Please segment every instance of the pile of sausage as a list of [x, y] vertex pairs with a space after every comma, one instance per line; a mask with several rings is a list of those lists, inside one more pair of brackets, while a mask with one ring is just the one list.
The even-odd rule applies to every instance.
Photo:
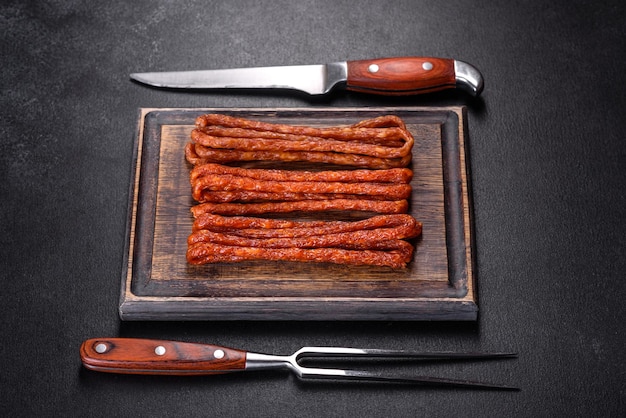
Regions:
[[[191, 208], [195, 220], [192, 233], [188, 239], [187, 261], [191, 264], [201, 264], [250, 260], [276, 260], [383, 266], [401, 268], [411, 261], [414, 248], [407, 240], [421, 234], [422, 224], [406, 213], [411, 190], [412, 169], [406, 168], [411, 159], [413, 138], [399, 118], [390, 115], [363, 121], [348, 127], [319, 128], [273, 124], [217, 114], [199, 116], [185, 151], [187, 161], [194, 166], [190, 173], [192, 196], [199, 203]], [[266, 216], [290, 212], [317, 213], [329, 211], [357, 211], [376, 214], [368, 218], [355, 221], [339, 220], [293, 221]], [[291, 162], [297, 161], [348, 166], [344, 169], [312, 171], [256, 168], [227, 165], [249, 162]]]
[[223, 163], [250, 161], [310, 162], [379, 169], [407, 166], [411, 160], [414, 140], [401, 119], [392, 115], [365, 120], [348, 127], [319, 128], [266, 123], [218, 114], [208, 114], [196, 118], [196, 127], [191, 134], [192, 142], [188, 144], [185, 150], [187, 160], [195, 165], [208, 162]]
[[191, 172], [192, 195], [195, 200], [202, 203], [192, 209], [195, 215], [208, 212], [229, 215], [235, 215], [291, 212], [295, 210], [313, 212], [333, 210], [357, 210], [384, 213], [403, 213], [407, 211], [407, 200], [411, 193], [410, 181], [412, 177], [412, 171], [407, 168], [376, 170], [305, 171], [258, 169], [231, 167], [212, 163], [196, 166]]

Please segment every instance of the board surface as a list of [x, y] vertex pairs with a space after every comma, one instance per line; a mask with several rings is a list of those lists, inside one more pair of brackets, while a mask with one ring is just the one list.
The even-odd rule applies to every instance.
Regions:
[[[135, 182], [131, 185], [127, 240], [119, 310], [122, 320], [475, 320], [477, 316], [476, 291], [473, 266], [470, 191], [468, 185], [469, 168], [466, 159], [466, 117], [464, 107], [443, 108], [389, 108], [259, 109], [141, 109], [136, 140]], [[185, 253], [193, 219], [189, 209], [194, 204], [189, 183], [190, 166], [184, 159], [184, 150], [196, 117], [205, 113], [221, 113], [270, 122], [315, 126], [332, 126], [347, 125], [386, 114], [394, 114], [402, 118], [415, 139], [412, 167], [414, 174], [409, 212], [423, 224], [423, 233], [414, 243], [416, 247], [414, 259], [406, 269], [396, 270], [384, 267], [352, 266], [318, 263], [254, 261], [193, 266], [186, 263]]]

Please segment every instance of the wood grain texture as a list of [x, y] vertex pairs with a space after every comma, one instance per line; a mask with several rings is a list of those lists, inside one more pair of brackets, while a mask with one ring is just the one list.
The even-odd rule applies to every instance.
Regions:
[[[463, 108], [382, 108], [378, 109], [142, 109], [138, 130], [136, 178], [129, 207], [128, 249], [127, 270], [123, 273], [119, 315], [125, 320], [212, 319], [228, 320], [251, 319], [304, 320], [421, 320], [475, 320], [477, 313], [472, 254], [471, 221], [465, 152], [465, 117]], [[188, 141], [195, 117], [207, 112], [219, 112], [273, 122], [318, 126], [345, 125], [384, 114], [395, 114], [403, 118], [416, 140], [412, 164], [413, 174], [410, 213], [424, 225], [422, 236], [417, 239], [414, 261], [405, 269], [342, 266], [329, 263], [257, 262], [224, 263], [202, 266], [190, 266], [185, 261], [186, 243], [193, 220], [189, 210], [193, 203], [189, 181], [190, 166], [185, 162], [183, 148]]]
[[129, 374], [170, 375], [198, 375], [221, 374], [245, 369], [246, 359], [246, 351], [213, 345], [172, 341], [144, 339], [110, 338], [89, 339], [81, 345], [80, 351], [81, 360], [87, 369], [105, 372]]
[[387, 58], [353, 61], [348, 62], [347, 90], [355, 91], [373, 94], [398, 95], [408, 95], [433, 92], [456, 87], [456, 79], [454, 67], [454, 60], [437, 58], [407, 57], [400, 58]]

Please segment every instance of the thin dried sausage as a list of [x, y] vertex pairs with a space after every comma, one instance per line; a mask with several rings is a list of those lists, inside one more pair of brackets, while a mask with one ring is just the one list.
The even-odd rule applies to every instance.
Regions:
[[278, 202], [242, 203], [203, 203], [193, 206], [191, 209], [192, 214], [197, 217], [204, 213], [211, 213], [225, 215], [255, 215], [273, 213], [310, 212], [339, 211], [358, 211], [393, 214], [396, 213], [406, 213], [408, 209], [408, 204], [407, 200], [390, 201], [382, 201], [358, 199], [334, 199], [333, 200]]
[[383, 251], [361, 250], [350, 250], [335, 248], [314, 248], [310, 249], [298, 248], [260, 248], [229, 246], [211, 243], [197, 243], [188, 247], [187, 254], [187, 262], [196, 265], [221, 262], [236, 262], [248, 260], [264, 260], [310, 262], [329, 262], [338, 264], [357, 265], [366, 265], [385, 266], [395, 268], [403, 268], [410, 262], [413, 251], [413, 247], [402, 250]]
[[364, 169], [350, 170], [318, 171], [283, 170], [273, 169], [260, 169], [233, 167], [217, 164], [205, 164], [195, 167], [191, 170], [190, 179], [192, 183], [199, 178], [212, 174], [230, 175], [268, 181], [294, 181], [355, 182], [400, 183], [408, 183], [412, 178], [412, 170], [405, 168], [399, 168], [383, 170], [368, 170]]
[[287, 237], [294, 237], [320, 235], [387, 228], [395, 228], [403, 226], [408, 226], [418, 233], [421, 232], [421, 224], [410, 215], [406, 214], [376, 215], [369, 218], [353, 221], [325, 220], [312, 220], [304, 221], [240, 216], [222, 216], [210, 213], [204, 213], [194, 220], [193, 231], [204, 229], [220, 232], [224, 232], [256, 238]]
[[202, 177], [193, 182], [192, 195], [196, 201], [202, 202], [202, 194], [206, 191], [247, 191], [281, 193], [340, 194], [358, 195], [363, 197], [374, 196], [384, 197], [388, 200], [397, 200], [409, 198], [411, 191], [411, 186], [407, 184], [372, 183], [316, 182], [266, 181], [228, 175], [214, 175]]
[[307, 236], [292, 238], [252, 238], [205, 230], [200, 230], [193, 233], [188, 237], [188, 244], [192, 245], [199, 242], [205, 242], [235, 246], [267, 248], [289, 248], [293, 247], [304, 248], [323, 248], [332, 247], [348, 249], [370, 249], [383, 250], [400, 249], [412, 245], [402, 239], [409, 239], [415, 237], [416, 232], [409, 228], [370, 230]]
[[216, 149], [205, 147], [199, 144], [189, 143], [185, 150], [187, 161], [193, 165], [209, 163], [223, 163], [268, 161], [277, 162], [304, 162], [379, 169], [383, 169], [408, 166], [412, 158], [411, 154], [398, 158], [384, 158], [353, 154], [345, 154], [330, 152], [296, 151], [252, 151], [232, 149]]

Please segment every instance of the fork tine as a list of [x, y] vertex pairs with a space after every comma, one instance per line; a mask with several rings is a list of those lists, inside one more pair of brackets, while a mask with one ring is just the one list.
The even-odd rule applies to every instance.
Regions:
[[486, 389], [512, 391], [519, 391], [519, 388], [501, 384], [468, 380], [455, 379], [425, 376], [399, 376], [387, 375], [364, 371], [333, 369], [323, 369], [301, 368], [300, 378], [304, 380], [325, 379], [329, 379], [372, 382], [391, 384], [418, 385], [426, 387], [430, 387], [435, 386], [439, 387], [460, 388]]
[[517, 358], [517, 353], [498, 352], [494, 353], [468, 352], [419, 352], [400, 350], [370, 349], [363, 349], [343, 347], [303, 347], [293, 355], [298, 376], [303, 379], [329, 379], [361, 381], [429, 386], [439, 386], [463, 388], [490, 389], [517, 391], [519, 388], [501, 384], [455, 379], [426, 376], [413, 376], [387, 375], [374, 372], [324, 368], [313, 368], [301, 366], [297, 361], [309, 358], [348, 358], [371, 359], [380, 358], [397, 359], [430, 360], [434, 361], [445, 360], [486, 360], [510, 358]]
[[399, 350], [366, 349], [364, 355], [367, 356], [382, 358], [403, 358], [419, 360], [470, 360], [474, 359], [479, 360], [485, 360], [509, 358], [516, 358], [518, 353], [496, 352], [419, 352], [415, 352]]
[[403, 358], [419, 360], [469, 360], [474, 359], [481, 360], [485, 360], [505, 358], [516, 358], [518, 353], [498, 352], [487, 353], [479, 352], [419, 352], [403, 350], [369, 349], [363, 349], [344, 347], [304, 347], [296, 352], [297, 358], [316, 357], [337, 357], [376, 358]]

